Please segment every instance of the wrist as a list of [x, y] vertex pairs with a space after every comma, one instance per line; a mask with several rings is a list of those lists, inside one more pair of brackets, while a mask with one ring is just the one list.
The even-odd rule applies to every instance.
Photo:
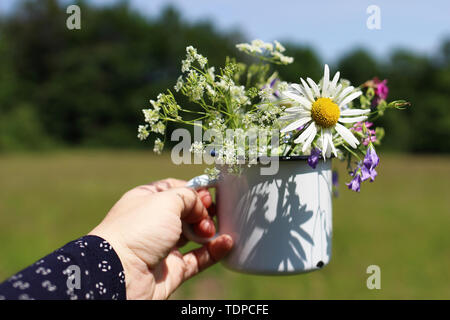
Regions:
[[120, 241], [117, 236], [113, 236], [102, 230], [96, 228], [87, 235], [94, 235], [100, 237], [109, 242], [117, 255], [122, 265], [125, 278], [126, 296], [128, 300], [147, 299], [151, 299], [151, 293], [154, 292], [154, 287], [155, 283], [149, 268], [146, 263], [135, 254], [132, 249], [125, 245], [123, 241]]

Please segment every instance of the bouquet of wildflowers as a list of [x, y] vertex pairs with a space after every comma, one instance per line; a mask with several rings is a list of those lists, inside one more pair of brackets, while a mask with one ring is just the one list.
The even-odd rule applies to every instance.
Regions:
[[[159, 94], [156, 100], [150, 100], [151, 107], [143, 110], [145, 124], [138, 127], [138, 139], [145, 140], [152, 131], [165, 137], [166, 126], [170, 122], [200, 127], [205, 133], [206, 138], [192, 143], [189, 149], [194, 155], [212, 157], [216, 165], [225, 165], [230, 173], [239, 174], [243, 168], [258, 163], [257, 159], [263, 156], [307, 156], [309, 165], [315, 168], [320, 158], [326, 159], [335, 157], [346, 162], [352, 179], [347, 185], [351, 190], [359, 191], [362, 181], [373, 181], [377, 174], [375, 169], [380, 161], [375, 149], [385, 134], [383, 128], [374, 128], [373, 120], [383, 115], [387, 109], [403, 109], [408, 103], [403, 100], [387, 102], [388, 89], [386, 80], [381, 81], [376, 78], [368, 81], [358, 87], [354, 87], [337, 72], [331, 78], [328, 65], [324, 65], [324, 76], [316, 82], [308, 77], [300, 79], [300, 83], [288, 83], [279, 79], [277, 72], [273, 70], [271, 65], [289, 65], [294, 59], [285, 55], [285, 49], [279, 42], [267, 43], [260, 40], [255, 40], [250, 43], [237, 44], [237, 49], [256, 58], [257, 62], [250, 64], [239, 62], [234, 58], [227, 58], [224, 67], [218, 69], [208, 65], [208, 59], [191, 46], [186, 48], [186, 57], [181, 64], [181, 74], [172, 90]], [[197, 108], [180, 107], [174, 94], [180, 94], [188, 98]], [[161, 153], [165, 140], [157, 137], [154, 143], [154, 152]], [[214, 166], [205, 170], [213, 178], [217, 178], [221, 171]]]

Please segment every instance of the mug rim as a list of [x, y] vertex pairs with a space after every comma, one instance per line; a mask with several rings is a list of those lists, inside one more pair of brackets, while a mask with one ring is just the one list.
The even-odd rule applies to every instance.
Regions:
[[[272, 161], [299, 161], [308, 160], [309, 156], [303, 155], [296, 155], [292, 156], [275, 156], [265, 157], [263, 158]], [[319, 157], [319, 161], [326, 161], [322, 158], [324, 157]], [[257, 158], [258, 163], [260, 163], [261, 156]], [[330, 160], [334, 158], [334, 155], [333, 155], [329, 158]]]

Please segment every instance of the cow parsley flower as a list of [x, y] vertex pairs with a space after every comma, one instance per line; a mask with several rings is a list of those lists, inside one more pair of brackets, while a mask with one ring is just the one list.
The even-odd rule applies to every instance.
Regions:
[[184, 83], [183, 78], [181, 75], [177, 80], [176, 85], [174, 87], [175, 91], [178, 92], [182, 89]]
[[191, 146], [189, 151], [195, 154], [203, 154], [205, 152], [205, 148], [204, 144], [200, 141], [195, 141]]
[[145, 119], [145, 122], [152, 124], [156, 123], [160, 118], [160, 115], [158, 111], [154, 109], [145, 109], [141, 110], [143, 111]]
[[163, 122], [159, 122], [151, 126], [151, 131], [157, 133], [164, 134], [165, 132], [166, 127]]
[[246, 105], [251, 104], [251, 103], [250, 99], [246, 96], [245, 91], [245, 87], [243, 86], [238, 86], [234, 85], [229, 88], [229, 89], [231, 96], [234, 101], [236, 101], [238, 106], [242, 105]]
[[276, 51], [272, 53], [274, 54], [273, 55], [276, 60], [279, 60], [280, 63], [285, 65], [293, 63], [294, 59], [293, 57], [289, 57], [282, 54], [281, 52]]
[[211, 167], [213, 168], [206, 168], [204, 172], [209, 176], [210, 180], [217, 180], [220, 176], [220, 170], [215, 167]]
[[262, 101], [267, 101], [271, 100], [274, 94], [272, 87], [268, 86], [266, 86], [260, 90], [258, 94]]
[[215, 90], [208, 84], [207, 84], [205, 88], [206, 88], [206, 91], [209, 97], [212, 98], [216, 97], [217, 94]]
[[190, 63], [191, 62], [195, 61], [196, 58], [198, 53], [197, 54], [197, 49], [192, 46], [188, 46], [187, 48], [186, 46], [186, 61], [187, 59]]
[[305, 80], [301, 79], [301, 84], [291, 84], [289, 90], [282, 92], [284, 96], [294, 101], [297, 105], [286, 109], [287, 114], [279, 119], [283, 121], [295, 120], [281, 130], [282, 133], [294, 130], [301, 126], [305, 126], [304, 130], [294, 142], [299, 144], [303, 144], [302, 152], [305, 152], [314, 140], [317, 134], [319, 134], [322, 146], [322, 153], [323, 157], [330, 157], [332, 152], [337, 157], [337, 152], [333, 142], [333, 133], [337, 132], [351, 147], [356, 148], [359, 142], [349, 129], [340, 123], [352, 123], [367, 120], [366, 114], [371, 111], [367, 109], [350, 109], [342, 110], [343, 106], [360, 96], [363, 93], [352, 86], [342, 89], [342, 85], [338, 83], [340, 73], [338, 71], [330, 82], [328, 65], [325, 65], [324, 72], [324, 76], [321, 84], [321, 88], [311, 79], [307, 77], [308, 85]]
[[181, 71], [184, 73], [189, 71], [191, 67], [191, 64], [192, 62], [188, 60], [183, 60], [182, 63]]
[[150, 104], [151, 104], [154, 110], [159, 111], [160, 109], [160, 101], [158, 100], [159, 101], [150, 100]]
[[147, 129], [148, 127], [148, 125], [139, 125], [138, 130], [138, 134], [137, 136], [141, 141], [146, 139], [149, 135], [149, 133]]
[[215, 67], [210, 67], [209, 69], [208, 67], [207, 73], [209, 76], [211, 81], [215, 81]]
[[157, 138], [154, 143], [154, 147], [153, 151], [158, 154], [161, 154], [163, 149], [164, 145], [163, 141], [159, 138]]
[[229, 139], [225, 139], [215, 152], [216, 162], [218, 164], [222, 164], [233, 165], [237, 163], [236, 150], [235, 146], [234, 141]]
[[224, 119], [219, 116], [217, 116], [208, 123], [209, 128], [217, 132], [223, 132], [227, 127], [225, 123]]
[[280, 52], [282, 53], [283, 52], [286, 50], [284, 46], [279, 42], [276, 40], [274, 41], [275, 45], [275, 49]]
[[209, 60], [205, 57], [201, 55], [197, 55], [196, 57], [197, 61], [202, 69], [207, 65], [208, 61]]
[[248, 54], [258, 57], [264, 60], [279, 64], [284, 64], [284, 65], [292, 63], [295, 60], [291, 57], [286, 56], [282, 53], [285, 49], [278, 41], [274, 41], [274, 44], [265, 42], [261, 40], [257, 39], [250, 43], [242, 43], [236, 45], [237, 49]]

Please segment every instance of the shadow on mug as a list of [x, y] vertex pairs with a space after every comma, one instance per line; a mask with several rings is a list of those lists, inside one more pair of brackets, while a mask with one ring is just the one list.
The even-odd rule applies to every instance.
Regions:
[[251, 168], [246, 175], [238, 178], [234, 177], [226, 178], [222, 183], [218, 185], [217, 200], [219, 211], [219, 225], [220, 233], [228, 233], [232, 235], [235, 241], [235, 246], [231, 253], [223, 262], [227, 267], [233, 270], [246, 273], [276, 275], [302, 273], [317, 270], [328, 264], [331, 256], [331, 204], [330, 163], [326, 164], [322, 163], [314, 170], [296, 161], [296, 165], [292, 163], [283, 163], [284, 168], [275, 176], [264, 176], [252, 172]]

